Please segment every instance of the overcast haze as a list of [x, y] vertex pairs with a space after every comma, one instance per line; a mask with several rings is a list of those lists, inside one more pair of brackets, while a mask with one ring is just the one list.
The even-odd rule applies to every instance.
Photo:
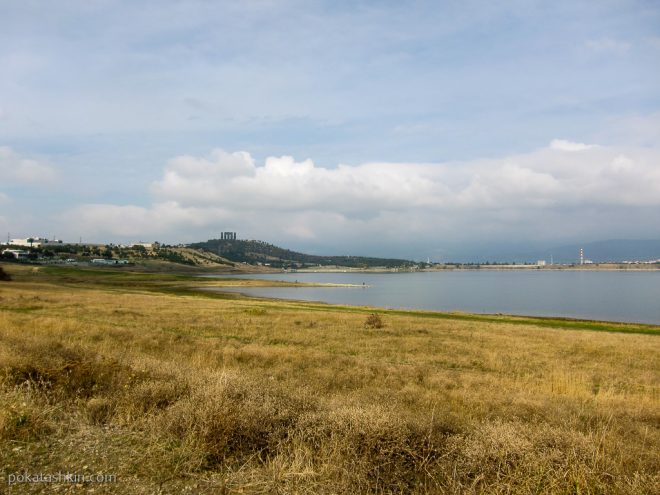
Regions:
[[13, 237], [44, 236], [93, 242], [158, 241], [174, 243], [207, 240], [226, 230], [238, 231], [239, 238], [263, 239], [290, 248], [328, 254], [370, 254], [440, 260], [462, 251], [485, 254], [510, 246], [543, 246], [617, 238], [660, 239], [660, 3], [653, 1], [460, 2], [168, 1], [0, 1], [0, 229]]

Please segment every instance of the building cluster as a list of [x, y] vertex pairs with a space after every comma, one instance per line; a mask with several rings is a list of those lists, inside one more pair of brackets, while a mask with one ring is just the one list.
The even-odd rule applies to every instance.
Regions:
[[222, 232], [220, 235], [220, 240], [235, 240], [237, 239], [237, 235], [236, 232]]
[[53, 239], [51, 240], [46, 238], [38, 237], [29, 237], [31, 238], [19, 239], [8, 239], [6, 245], [20, 246], [29, 247], [40, 247], [46, 245], [59, 245], [63, 244], [63, 240]]
[[[29, 247], [31, 248], [36, 247], [58, 245], [64, 244], [62, 240], [55, 239], [51, 239], [35, 236], [36, 237], [8, 239], [5, 245], [10, 246]], [[9, 248], [2, 251], [2, 256], [7, 256], [11, 255], [14, 259], [21, 260], [25, 260], [29, 258], [30, 252], [22, 249], [13, 249]]]
[[[8, 236], [6, 242], [0, 244], [8, 247], [0, 252], [1, 257], [11, 257], [17, 260], [27, 260], [39, 256], [31, 251], [35, 248], [47, 248], [74, 244], [81, 246], [101, 248], [107, 244], [82, 243], [82, 239], [77, 243], [72, 243], [53, 238], [49, 239], [44, 237], [36, 236], [25, 238], [11, 238]], [[147, 249], [158, 249], [161, 245], [157, 242], [148, 242], [141, 241], [117, 246], [121, 248], [132, 248], [141, 247]], [[94, 264], [128, 264], [129, 260], [103, 259], [96, 259], [91, 261]], [[67, 259], [66, 262], [75, 262], [75, 259]], [[28, 249], [18, 249], [20, 248], [30, 248]], [[111, 247], [116, 245], [110, 244]]]
[[[27, 247], [33, 248], [46, 247], [60, 245], [66, 245], [75, 244], [89, 246], [105, 246], [105, 243], [84, 243], [81, 241], [77, 243], [65, 242], [58, 239], [48, 239], [43, 237], [35, 236], [36, 237], [20, 238], [10, 238], [4, 243], [0, 243], [0, 245]], [[128, 248], [143, 247], [147, 249], [156, 249], [160, 247], [160, 243], [156, 242], [151, 242], [140, 241], [131, 243], [117, 245], [117, 247], [124, 248]], [[111, 242], [109, 246], [115, 246]]]

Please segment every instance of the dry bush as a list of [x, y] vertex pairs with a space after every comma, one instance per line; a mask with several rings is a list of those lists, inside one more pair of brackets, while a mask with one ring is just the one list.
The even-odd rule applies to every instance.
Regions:
[[49, 434], [53, 429], [51, 422], [38, 410], [33, 411], [4, 411], [0, 412], [0, 437], [3, 439], [24, 442], [35, 441]]
[[114, 414], [117, 402], [109, 398], [93, 397], [85, 403], [84, 413], [88, 422], [94, 425], [102, 425], [108, 423]]
[[154, 379], [139, 383], [128, 393], [125, 399], [126, 403], [133, 406], [141, 414], [146, 414], [163, 410], [176, 402], [182, 398], [188, 396], [190, 391], [188, 384], [179, 381], [173, 377], [164, 377], [159, 380]]
[[255, 380], [249, 380], [237, 374], [227, 373], [215, 376], [204, 384], [199, 384], [190, 396], [180, 400], [168, 408], [157, 425], [158, 431], [162, 428], [178, 441], [189, 446], [191, 463], [201, 468], [213, 468], [227, 463], [242, 462], [252, 457], [264, 460], [276, 450], [278, 444], [286, 438], [289, 431], [303, 412], [314, 408], [313, 402], [303, 393], [291, 396], [276, 388], [267, 386]]
[[83, 347], [48, 341], [30, 341], [19, 343], [10, 343], [9, 352], [0, 353], [0, 376], [5, 389], [28, 387], [56, 402], [81, 404], [83, 415], [89, 423], [96, 425], [109, 423], [115, 417], [122, 424], [164, 409], [188, 393], [188, 385], [165, 373], [149, 373], [143, 369], [137, 370], [112, 358], [105, 357]]
[[[315, 480], [317, 492], [323, 486], [339, 493], [409, 492], [438, 485], [432, 474], [444, 451], [447, 439], [458, 431], [454, 423], [437, 417], [420, 421], [394, 413], [390, 408], [374, 406], [335, 407], [304, 390], [284, 389], [272, 381], [233, 372], [210, 377], [194, 386], [189, 397], [180, 398], [151, 423], [156, 437], [165, 432], [172, 439], [164, 442], [179, 466], [190, 472], [202, 470], [230, 470], [239, 466], [253, 470], [285, 470], [305, 466], [305, 471]], [[279, 480], [285, 492], [293, 486], [287, 481]]]
[[364, 324], [365, 328], [372, 329], [379, 329], [384, 327], [384, 323], [381, 316], [376, 313], [371, 313], [366, 319]]
[[447, 488], [452, 492], [487, 493], [513, 492], [518, 493], [546, 492], [559, 493], [648, 493], [649, 488], [659, 483], [660, 479], [652, 466], [642, 469], [633, 476], [616, 461], [616, 453], [608, 449], [602, 444], [594, 443], [590, 435], [544, 424], [534, 425], [517, 421], [497, 420], [475, 424], [467, 434], [454, 436], [449, 441], [450, 461], [441, 467]]
[[126, 366], [120, 365], [117, 360], [105, 358], [83, 348], [66, 346], [62, 343], [34, 341], [12, 345], [13, 354], [3, 359], [2, 368], [5, 383], [10, 386], [32, 385], [50, 395], [65, 400], [91, 397], [95, 395], [113, 393], [127, 383], [144, 378]]
[[33, 399], [30, 386], [20, 388], [0, 393], [0, 439], [8, 440], [16, 442], [28, 442], [38, 440], [51, 433], [55, 427], [53, 421], [56, 417], [54, 407], [40, 401]]
[[323, 411], [302, 418], [292, 434], [291, 445], [299, 449], [302, 444], [311, 454], [311, 463], [324, 472], [326, 484], [333, 486], [343, 493], [408, 493], [438, 486], [432, 474], [445, 450], [447, 440], [455, 428], [435, 418], [428, 421], [417, 421], [412, 418], [406, 418], [385, 407], [370, 406], [366, 407], [351, 407]]
[[188, 387], [171, 377], [169, 381], [163, 381], [156, 378], [151, 378], [147, 381], [140, 381], [133, 384], [126, 382], [123, 387], [110, 393], [92, 397], [84, 404], [83, 412], [89, 423], [97, 425], [106, 424], [113, 422], [118, 425], [128, 426], [142, 423], [149, 420], [151, 415], [158, 414], [180, 399], [188, 394]]
[[[25, 342], [9, 342], [9, 350], [0, 354], [0, 373], [4, 390], [30, 390], [33, 397], [38, 397], [47, 402], [76, 409], [80, 408], [83, 417], [92, 425], [99, 425], [109, 423], [115, 413], [119, 399], [130, 389], [133, 383], [138, 383], [147, 376], [143, 373], [137, 373], [127, 366], [121, 364], [115, 359], [106, 358], [94, 352], [78, 346], [72, 346], [46, 340], [29, 340]], [[32, 427], [37, 428], [40, 415], [34, 413], [29, 416]]]

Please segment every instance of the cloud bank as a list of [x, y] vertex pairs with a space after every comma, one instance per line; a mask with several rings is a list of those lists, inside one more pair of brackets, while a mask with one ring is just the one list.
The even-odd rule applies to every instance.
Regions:
[[53, 167], [35, 160], [23, 157], [11, 148], [6, 146], [0, 146], [0, 180], [2, 184], [15, 183], [25, 184], [46, 183], [52, 182], [56, 177], [56, 173]]
[[643, 228], [641, 224], [650, 213], [660, 213], [660, 152], [654, 149], [638, 148], [610, 148], [554, 139], [549, 146], [529, 153], [496, 159], [446, 163], [366, 163], [353, 166], [341, 164], [334, 168], [320, 167], [311, 160], [297, 161], [289, 156], [269, 157], [260, 165], [248, 152], [229, 153], [218, 148], [205, 157], [179, 156], [166, 163], [162, 177], [151, 184], [152, 206], [96, 204], [79, 207], [74, 212], [84, 231], [117, 236], [165, 237], [171, 239], [215, 237], [218, 231], [231, 228], [245, 236], [270, 240], [309, 242], [330, 246], [343, 245], [338, 239], [351, 239], [351, 244], [368, 246], [376, 242], [397, 242], [404, 238], [436, 243], [443, 239], [505, 239], [515, 233], [519, 237], [553, 237], [591, 231], [595, 228], [628, 231], [632, 226]]

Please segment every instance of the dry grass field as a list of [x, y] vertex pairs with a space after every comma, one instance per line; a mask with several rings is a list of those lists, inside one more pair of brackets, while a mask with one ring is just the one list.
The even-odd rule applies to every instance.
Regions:
[[[167, 275], [4, 266], [13, 280], [0, 283], [0, 493], [210, 493], [581, 493], [660, 493], [660, 328], [599, 324], [573, 325], [556, 321], [381, 311], [374, 319], [372, 310], [188, 292], [191, 279]], [[61, 472], [114, 475], [117, 479], [104, 483], [9, 483], [11, 475]]]

